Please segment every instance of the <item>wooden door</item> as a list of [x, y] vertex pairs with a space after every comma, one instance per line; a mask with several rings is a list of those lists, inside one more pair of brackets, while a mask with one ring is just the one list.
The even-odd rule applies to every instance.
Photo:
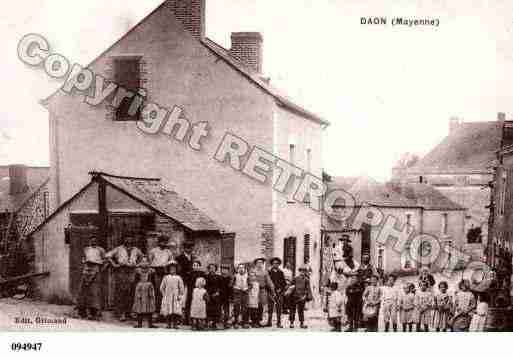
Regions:
[[[154, 230], [154, 214], [128, 213], [116, 213], [114, 214], [109, 214], [108, 223], [107, 245], [106, 250], [108, 251], [122, 244], [123, 237], [129, 234], [143, 233], [149, 231]], [[106, 272], [106, 308], [112, 308], [115, 304], [115, 284], [112, 266]]]
[[234, 251], [235, 241], [235, 234], [223, 234], [221, 240], [221, 264], [230, 266], [232, 270], [234, 267], [235, 249]]
[[295, 237], [289, 237], [284, 239], [284, 253], [283, 257], [284, 263], [289, 263], [291, 266], [292, 271], [295, 276], [296, 270], [296, 258], [297, 242], [297, 238]]

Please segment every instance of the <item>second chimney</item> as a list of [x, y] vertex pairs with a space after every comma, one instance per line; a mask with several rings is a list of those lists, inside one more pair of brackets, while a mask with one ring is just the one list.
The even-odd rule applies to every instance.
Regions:
[[15, 195], [19, 194], [24, 193], [28, 190], [27, 175], [27, 167], [24, 165], [9, 165], [9, 192], [11, 195]]
[[184, 28], [192, 34], [196, 38], [202, 40], [205, 36], [205, 0], [167, 0], [166, 3], [167, 7], [173, 12], [176, 18], [183, 24]]
[[231, 34], [231, 45], [230, 54], [241, 62], [249, 69], [259, 74], [262, 74], [263, 56], [263, 38], [261, 34], [257, 32], [236, 32]]

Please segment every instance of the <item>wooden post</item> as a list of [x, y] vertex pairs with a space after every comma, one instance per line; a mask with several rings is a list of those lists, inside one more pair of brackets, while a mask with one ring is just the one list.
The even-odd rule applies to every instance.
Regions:
[[107, 248], [108, 226], [108, 213], [106, 199], [106, 185], [104, 180], [98, 177], [98, 202], [99, 224], [98, 239], [100, 247]]

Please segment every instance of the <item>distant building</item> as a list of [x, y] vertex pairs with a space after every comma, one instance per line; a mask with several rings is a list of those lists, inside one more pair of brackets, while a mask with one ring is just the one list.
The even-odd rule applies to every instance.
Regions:
[[505, 121], [503, 127], [501, 144], [500, 148], [497, 152], [497, 163], [493, 175], [493, 179], [490, 183], [492, 194], [489, 206], [490, 212], [489, 240], [487, 244], [487, 263], [497, 274], [499, 287], [502, 292], [498, 294], [494, 299], [494, 305], [501, 306], [510, 302], [511, 275], [512, 271], [513, 237], [513, 121]]
[[[372, 263], [382, 271], [386, 273], [404, 271], [405, 272], [418, 270], [418, 263], [412, 258], [410, 249], [400, 252], [393, 249], [394, 241], [388, 241], [385, 246], [378, 243], [377, 238], [388, 215], [396, 219], [396, 229], [403, 230], [408, 234], [405, 248], [409, 248], [413, 238], [420, 234], [428, 234], [438, 239], [441, 245], [449, 244], [457, 249], [466, 247], [465, 233], [464, 228], [466, 209], [448, 198], [434, 187], [426, 184], [414, 183], [409, 184], [393, 183], [380, 183], [370, 178], [363, 177], [350, 179], [346, 178], [334, 178], [328, 185], [330, 190], [341, 189], [352, 195], [355, 201], [354, 206], [349, 207], [344, 203], [335, 202], [333, 210], [342, 212], [341, 218], [348, 218], [344, 222], [327, 216], [323, 216], [323, 275], [329, 274], [330, 256], [331, 247], [335, 246], [342, 235], [348, 235], [352, 243], [355, 259], [360, 262], [364, 254], [370, 255]], [[370, 206], [378, 208], [384, 216], [380, 223], [374, 226], [370, 226], [365, 223], [360, 226], [355, 220], [359, 210], [363, 211]], [[443, 255], [435, 259], [431, 269], [436, 270], [448, 259]]]
[[[501, 147], [502, 129], [505, 119], [505, 113], [499, 113], [496, 121], [484, 122], [463, 122], [455, 118], [450, 119], [448, 136], [412, 167], [404, 168], [397, 167], [393, 169], [393, 179], [405, 183], [422, 183], [431, 185], [453, 201], [468, 209], [465, 221], [465, 231], [471, 237], [480, 230], [481, 237], [473, 240], [483, 243], [483, 249], [487, 242], [489, 213], [488, 206], [491, 194], [489, 184], [493, 177], [493, 169], [496, 162], [496, 151]], [[476, 251], [475, 255], [480, 256]]]
[[24, 240], [29, 232], [42, 222], [49, 214], [49, 198], [48, 187], [49, 167], [30, 167], [23, 165], [10, 165], [8, 166], [0, 166], [0, 275], [5, 276], [14, 275], [23, 270], [20, 265], [12, 262], [12, 255], [18, 245], [24, 245]]

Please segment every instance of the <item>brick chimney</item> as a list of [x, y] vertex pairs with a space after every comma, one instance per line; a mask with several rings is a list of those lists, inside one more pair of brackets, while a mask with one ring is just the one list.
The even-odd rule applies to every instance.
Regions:
[[191, 33], [195, 38], [200, 39], [205, 38], [205, 0], [167, 0], [166, 5], [168, 8], [183, 25], [185, 29]]
[[249, 69], [259, 74], [262, 74], [263, 54], [263, 38], [261, 34], [257, 32], [236, 32], [231, 34], [231, 47], [230, 52], [232, 56], [236, 58]]
[[24, 193], [28, 190], [27, 175], [27, 167], [24, 165], [9, 165], [9, 194], [14, 195]]
[[451, 117], [449, 120], [449, 134], [453, 134], [459, 127], [461, 123], [461, 120], [457, 117]]

